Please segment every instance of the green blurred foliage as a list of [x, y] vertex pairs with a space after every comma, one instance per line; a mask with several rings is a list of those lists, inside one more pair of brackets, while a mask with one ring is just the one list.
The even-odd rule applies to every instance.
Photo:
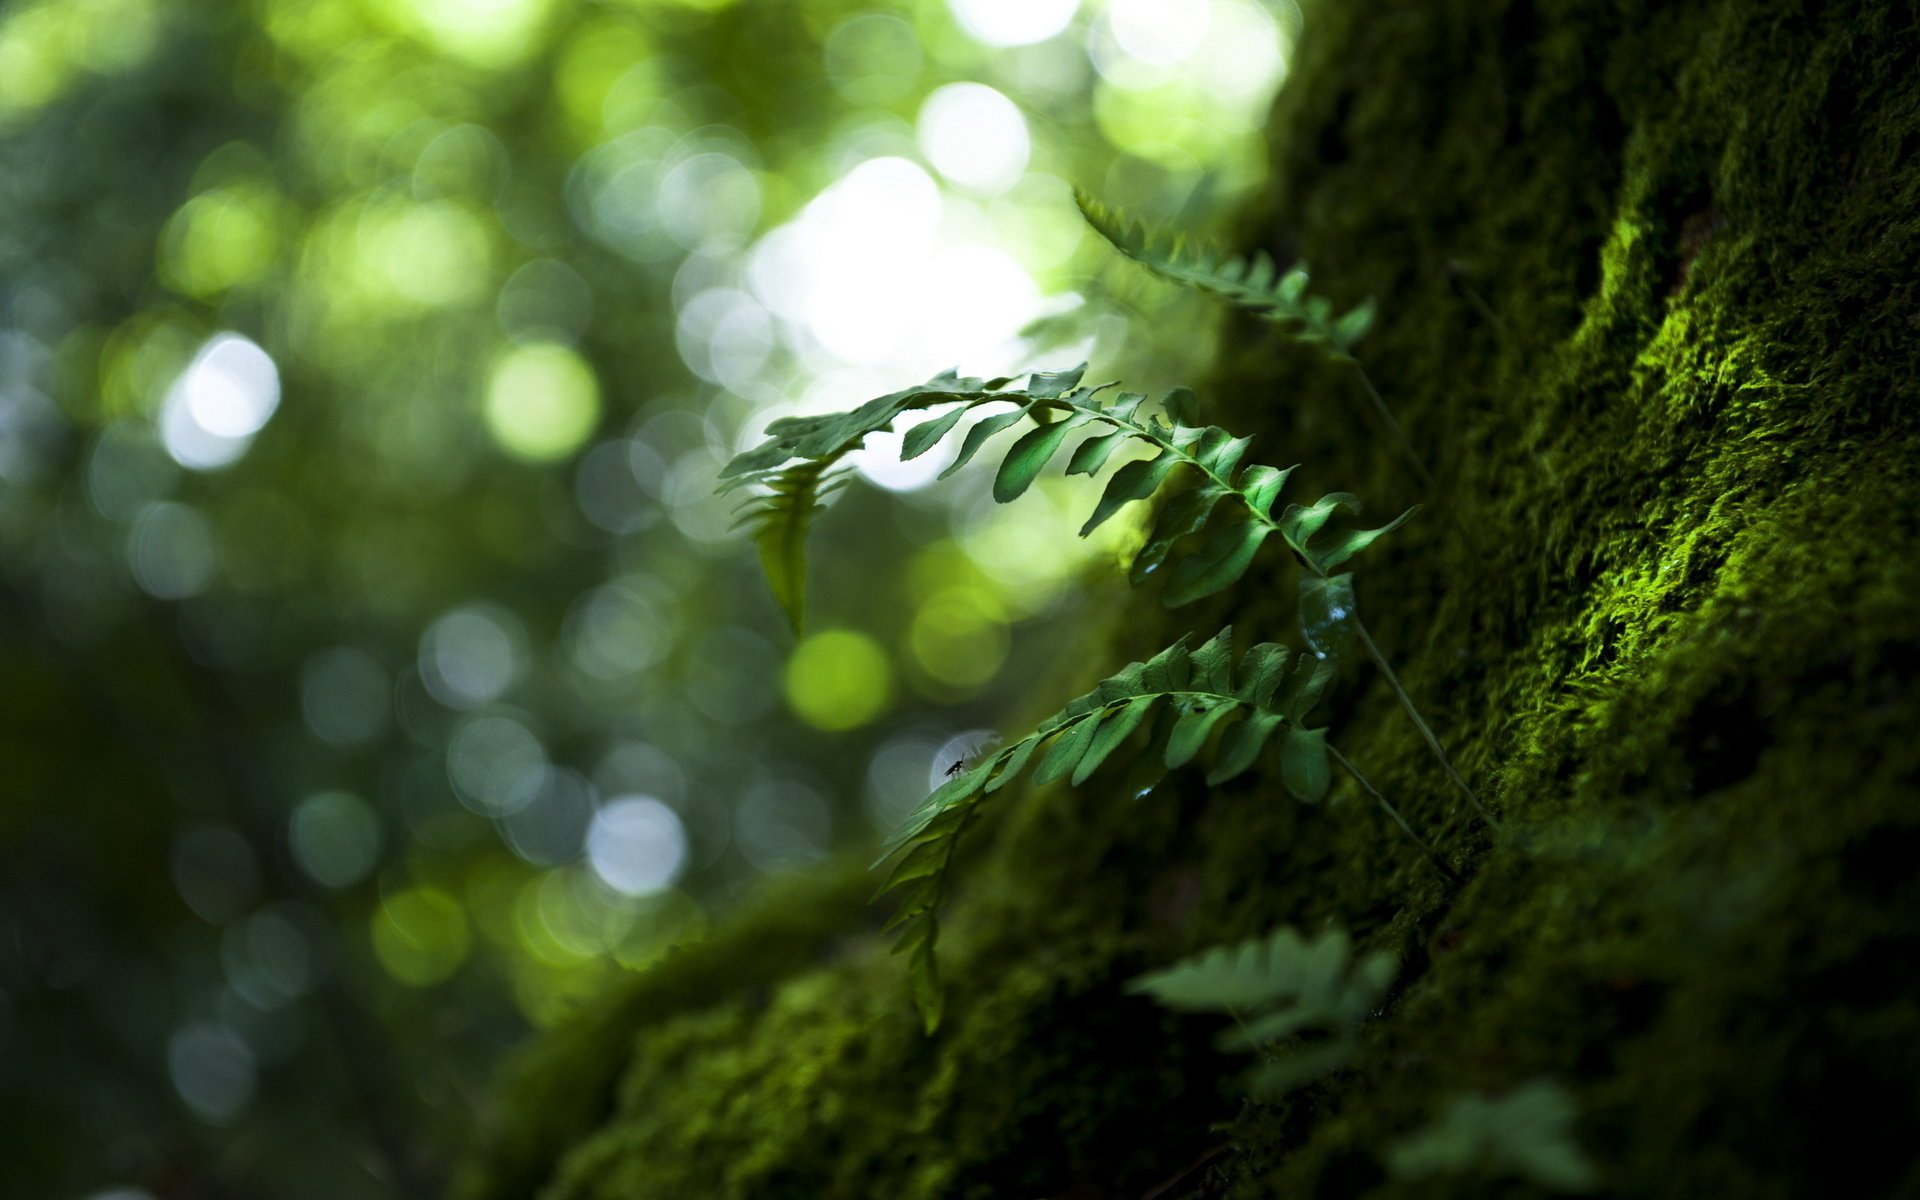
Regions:
[[980, 374], [1089, 358], [1147, 388], [1190, 376], [1212, 347], [1209, 310], [1113, 260], [1080, 226], [1069, 181], [1154, 219], [1204, 229], [1262, 184], [1261, 122], [1294, 32], [1289, 14], [1248, 0], [929, 0], [871, 7], [834, 0], [249, 0], [41, 0], [0, 7], [0, 812], [0, 1152], [23, 1195], [416, 1196], [436, 1192], [446, 1151], [467, 1133], [499, 1052], [619, 974], [657, 961], [763, 877], [868, 845], [919, 799], [971, 730], [1012, 709], [1107, 604], [1079, 580], [1125, 547], [1127, 530], [1065, 558], [1077, 514], [1050, 478], [1003, 511], [977, 477], [927, 489], [938, 457], [903, 468], [879, 447], [857, 485], [820, 522], [810, 636], [794, 645], [712, 486], [719, 467], [778, 415], [837, 409], [952, 365]]

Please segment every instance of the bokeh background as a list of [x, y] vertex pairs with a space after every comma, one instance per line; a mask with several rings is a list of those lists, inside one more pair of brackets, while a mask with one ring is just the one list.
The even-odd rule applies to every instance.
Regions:
[[9, 1197], [432, 1196], [472, 1127], [501, 1054], [605, 983], [695, 939], [762, 878], [871, 847], [979, 732], [997, 725], [1116, 608], [1110, 568], [1131, 534], [1074, 540], [1089, 495], [1043, 484], [1015, 507], [997, 508], [978, 474], [931, 486], [940, 455], [902, 465], [877, 439], [815, 538], [810, 627], [790, 633], [713, 484], [720, 466], [778, 415], [841, 409], [952, 367], [983, 375], [1080, 362], [1146, 390], [1192, 380], [1211, 348], [1210, 311], [1116, 260], [1079, 222], [1070, 183], [1171, 227], [1210, 231], [1265, 181], [1261, 125], [1299, 26], [1286, 0], [323, 0], [31, 0], [0, 5], [0, 1159]]

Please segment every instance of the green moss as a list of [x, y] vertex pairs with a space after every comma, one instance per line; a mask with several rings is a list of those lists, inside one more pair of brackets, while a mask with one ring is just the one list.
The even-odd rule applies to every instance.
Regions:
[[[1876, 2], [1816, 11], [1762, 5], [1359, 1], [1319, 6], [1272, 127], [1279, 193], [1247, 222], [1249, 240], [1303, 247], [1340, 301], [1378, 294], [1383, 316], [1362, 357], [1441, 483], [1417, 496], [1344, 374], [1249, 324], [1237, 330], [1213, 388], [1224, 424], [1261, 435], [1267, 461], [1303, 460], [1303, 484], [1351, 487], [1383, 509], [1425, 498], [1432, 507], [1362, 566], [1361, 595], [1376, 636], [1508, 828], [1498, 843], [1470, 822], [1376, 679], [1349, 671], [1328, 704], [1340, 741], [1421, 829], [1454, 828], [1446, 845], [1472, 879], [1453, 893], [1356, 798], [1306, 809], [1266, 777], [1209, 792], [1182, 776], [1138, 803], [1085, 787], [1004, 806], [965, 872], [946, 947], [950, 1024], [923, 1040], [882, 942], [860, 933], [829, 963], [798, 954], [776, 970], [716, 965], [774, 944], [766, 936], [710, 947], [705, 984], [648, 979], [594, 1022], [549, 1040], [542, 1085], [509, 1111], [516, 1152], [484, 1154], [471, 1197], [526, 1195], [551, 1170], [548, 1196], [1135, 1196], [1227, 1136], [1234, 1146], [1186, 1181], [1202, 1195], [1486, 1195], [1505, 1186], [1474, 1179], [1395, 1183], [1381, 1169], [1384, 1146], [1435, 1116], [1452, 1092], [1557, 1077], [1582, 1101], [1581, 1137], [1619, 1194], [1781, 1196], [1830, 1192], [1843, 1171], [1857, 1195], [1920, 1189], [1907, 1140], [1920, 1118], [1920, 699], [1920, 88], [1907, 65], [1920, 45], [1907, 7]], [[1370, 1029], [1364, 1067], [1275, 1106], [1241, 1106], [1205, 1019], [1174, 1018], [1120, 992], [1129, 974], [1210, 942], [1329, 918], [1406, 957], [1401, 990]], [[1114, 663], [1230, 616], [1246, 636], [1288, 637], [1290, 577], [1278, 572], [1192, 611], [1141, 614], [1115, 637]], [[542, 1102], [577, 1079], [595, 1099], [556, 1124]]]

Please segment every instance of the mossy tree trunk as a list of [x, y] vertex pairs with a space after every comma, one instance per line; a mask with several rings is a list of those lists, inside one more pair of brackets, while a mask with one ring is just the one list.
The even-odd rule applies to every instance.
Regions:
[[[1351, 374], [1246, 323], [1207, 392], [1212, 420], [1258, 436], [1260, 461], [1303, 461], [1300, 492], [1346, 487], [1384, 511], [1429, 506], [1360, 565], [1360, 599], [1376, 636], [1505, 827], [1498, 837], [1469, 818], [1375, 674], [1350, 670], [1326, 707], [1337, 737], [1419, 828], [1438, 831], [1467, 882], [1452, 887], [1355, 794], [1312, 808], [1289, 801], [1273, 774], [1211, 791], [1180, 775], [1139, 803], [1097, 786], [1010, 799], [993, 809], [947, 929], [948, 1023], [925, 1039], [854, 878], [821, 878], [651, 977], [531, 1053], [507, 1088], [500, 1129], [476, 1155], [468, 1197], [1132, 1197], [1220, 1149], [1167, 1195], [1487, 1195], [1474, 1174], [1407, 1184], [1385, 1173], [1384, 1148], [1431, 1119], [1455, 1092], [1557, 1078], [1580, 1103], [1579, 1135], [1612, 1193], [1669, 1196], [1907, 1195], [1920, 1188], [1920, 870], [1920, 80], [1920, 37], [1908, 4], [1346, 0], [1316, 5], [1271, 129], [1279, 189], [1247, 223], [1248, 241], [1307, 255], [1338, 300], [1377, 295], [1383, 315], [1362, 356], [1437, 481], [1418, 485], [1369, 417]], [[1122, 990], [1131, 975], [1217, 941], [1332, 920], [1403, 958], [1402, 978], [1352, 1070], [1275, 1106], [1243, 1103], [1210, 1019], [1170, 1016]], [[1112, 666], [1230, 620], [1248, 638], [1293, 639], [1291, 567], [1281, 562], [1197, 612], [1148, 609], [1115, 638]]]

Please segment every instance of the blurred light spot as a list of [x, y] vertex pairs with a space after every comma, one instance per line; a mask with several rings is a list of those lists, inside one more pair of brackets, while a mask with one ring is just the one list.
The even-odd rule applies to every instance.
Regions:
[[921, 107], [918, 120], [918, 139], [931, 164], [949, 180], [979, 192], [994, 195], [1009, 188], [1022, 176], [1030, 156], [1030, 141], [1027, 125], [1017, 106], [1000, 92], [977, 83], [955, 83], [936, 90]]
[[518, 346], [503, 353], [494, 364], [485, 398], [485, 417], [489, 430], [500, 445], [514, 456], [533, 462], [548, 462], [567, 457], [589, 437], [598, 421], [600, 404], [598, 383], [590, 366], [569, 348], [552, 342]]
[[885, 107], [909, 94], [920, 75], [923, 59], [921, 43], [912, 26], [896, 15], [870, 12], [849, 17], [833, 29], [824, 43], [824, 65], [828, 79], [839, 95], [857, 107]]
[[673, 133], [660, 127], [644, 127], [589, 151], [568, 176], [568, 200], [578, 222], [603, 242], [636, 263], [660, 262], [682, 251], [661, 226], [656, 200], [666, 158], [677, 140]]
[[615, 960], [628, 969], [641, 969], [656, 962], [675, 946], [692, 944], [703, 939], [707, 928], [706, 912], [693, 897], [680, 889], [667, 889], [639, 899], [630, 905], [631, 919], [623, 935], [613, 949]]
[[518, 943], [529, 954], [547, 965], [563, 967], [608, 952], [624, 933], [633, 917], [622, 896], [611, 894], [594, 874], [572, 870], [551, 870], [528, 880], [519, 890], [514, 903], [514, 927]]
[[958, 733], [942, 742], [934, 752], [926, 770], [926, 790], [928, 794], [942, 786], [953, 774], [957, 763], [963, 770], [972, 768], [999, 746], [1001, 738], [996, 730], [981, 728]]
[[377, 812], [364, 800], [348, 792], [330, 791], [307, 796], [294, 809], [289, 821], [289, 843], [294, 860], [307, 876], [325, 887], [346, 888], [365, 878], [378, 859], [382, 838], [382, 826]]
[[1196, 52], [1206, 38], [1210, 14], [1209, 0], [1111, 0], [1107, 14], [1114, 38], [1128, 54], [1144, 62], [1168, 67], [1181, 62]]
[[934, 594], [917, 608], [908, 632], [907, 641], [916, 664], [934, 681], [962, 691], [973, 691], [990, 681], [1004, 664], [1009, 648], [1007, 614], [991, 595], [978, 588], [949, 588]]
[[716, 544], [726, 541], [733, 530], [736, 504], [732, 497], [718, 496], [716, 485], [721, 464], [712, 451], [702, 448], [687, 451], [676, 459], [667, 473], [662, 498], [671, 521], [685, 536], [697, 542]]
[[460, 800], [471, 810], [483, 815], [497, 816], [512, 812], [531, 802], [545, 781], [548, 758], [541, 741], [521, 723], [503, 715], [471, 717], [460, 725], [447, 745], [448, 775]]
[[628, 77], [640, 77], [626, 84], [631, 89], [654, 94], [654, 46], [637, 28], [616, 18], [608, 22], [575, 22], [566, 47], [560, 53], [554, 71], [554, 91], [577, 137], [586, 142], [599, 141], [604, 134], [622, 132], [631, 126], [610, 118], [610, 98]]
[[[122, 521], [132, 519], [143, 507], [170, 494], [179, 479], [179, 466], [165, 453], [151, 427], [143, 422], [120, 420], [105, 427], [97, 437], [88, 459], [86, 481], [88, 494], [98, 512], [111, 520]], [[0, 428], [5, 426], [5, 398], [0, 395]], [[0, 447], [0, 476], [5, 475], [5, 450]], [[4, 445], [5, 435], [0, 431], [0, 445]]]
[[231, 986], [250, 1004], [263, 1011], [277, 1009], [311, 989], [316, 975], [313, 951], [304, 932], [279, 911], [268, 909], [226, 928], [221, 941], [222, 964]]
[[55, 453], [65, 433], [65, 423], [57, 406], [34, 388], [0, 382], [0, 482], [23, 483], [40, 475]]
[[594, 307], [592, 289], [576, 271], [558, 260], [545, 259], [525, 264], [511, 276], [503, 287], [496, 305], [496, 315], [502, 329], [515, 342], [543, 341], [573, 343], [585, 332], [592, 319]]
[[170, 1077], [179, 1096], [200, 1118], [215, 1124], [226, 1124], [239, 1115], [253, 1097], [256, 1080], [254, 1055], [238, 1034], [226, 1024], [196, 1023], [179, 1029], [169, 1041], [167, 1056]]
[[93, 0], [85, 5], [47, 3], [0, 6], [0, 122], [23, 115], [57, 98], [78, 80], [84, 70], [99, 73], [123, 70], [145, 59], [157, 43], [160, 23], [154, 0]]
[[370, 936], [377, 959], [392, 977], [409, 986], [426, 987], [452, 976], [466, 958], [471, 940], [466, 916], [453, 897], [438, 889], [417, 885], [389, 897], [373, 917]]
[[766, 363], [774, 345], [773, 324], [766, 310], [751, 294], [732, 288], [711, 288], [691, 298], [680, 312], [676, 330], [681, 357], [697, 375], [719, 385], [737, 390], [752, 381]]
[[116, 1187], [90, 1194], [85, 1200], [154, 1200], [153, 1196], [146, 1191], [134, 1188], [120, 1188]]
[[[871, 433], [847, 459], [868, 482], [892, 492], [909, 492], [931, 485], [954, 459], [965, 429], [975, 423], [975, 419], [965, 418], [955, 432], [933, 448], [910, 460], [902, 457], [905, 430], [912, 424], [901, 421], [902, 428]], [[850, 380], [836, 374], [824, 378], [807, 393], [807, 404], [812, 407], [816, 397], [832, 394], [847, 396], [868, 396], [887, 394], [887, 386], [875, 379], [866, 387], [847, 387]], [[928, 410], [920, 420], [942, 415], [949, 406]], [[1001, 411], [997, 406], [983, 406], [982, 415], [989, 411]]]
[[604, 794], [640, 792], [662, 797], [671, 803], [684, 799], [687, 791], [687, 774], [675, 759], [656, 746], [643, 742], [626, 742], [615, 746], [604, 754], [594, 771], [594, 783]]
[[219, 557], [211, 525], [197, 510], [174, 502], [164, 502], [148, 505], [135, 520], [128, 537], [127, 557], [132, 574], [142, 590], [161, 600], [179, 600], [202, 593], [213, 580]]
[[245, 840], [230, 828], [210, 826], [186, 831], [175, 840], [171, 858], [172, 878], [180, 895], [194, 913], [212, 924], [224, 924], [252, 906], [258, 891], [259, 877], [254, 855]]
[[375, 740], [386, 730], [390, 713], [391, 682], [379, 662], [366, 652], [351, 646], [337, 646], [311, 654], [301, 668], [300, 689], [302, 713], [310, 730], [323, 741], [338, 746], [356, 746]]
[[[966, 519], [957, 539], [966, 556], [982, 574], [998, 585], [998, 597], [1013, 618], [1035, 614], [1052, 602], [1076, 575], [1099, 561], [1119, 562], [1122, 546], [1137, 545], [1141, 535], [1139, 506], [1130, 506], [1086, 539], [1076, 537], [1089, 505], [1084, 488], [1075, 487], [1076, 481], [1057, 476], [1040, 478], [1016, 507], [995, 504], [984, 494]], [[1116, 459], [1133, 458], [1133, 451], [1121, 451]]]
[[422, 636], [418, 657], [422, 680], [433, 698], [454, 709], [473, 709], [498, 699], [512, 687], [525, 666], [525, 634], [512, 614], [495, 605], [477, 604], [454, 610], [437, 619]]
[[398, 10], [407, 16], [412, 30], [434, 47], [482, 66], [501, 67], [519, 61], [543, 45], [540, 33], [552, 10], [552, 0], [405, 0]]
[[268, 188], [255, 185], [213, 189], [193, 197], [170, 219], [162, 236], [161, 274], [170, 285], [187, 295], [206, 299], [263, 277], [272, 267], [278, 251], [278, 200]]
[[849, 630], [832, 630], [809, 635], [798, 644], [789, 658], [785, 675], [785, 693], [790, 706], [802, 720], [828, 732], [850, 730], [867, 724], [887, 709], [892, 675], [884, 652], [870, 637]]
[[653, 523], [659, 515], [634, 470], [635, 456], [632, 442], [622, 439], [600, 443], [581, 458], [575, 477], [575, 496], [583, 514], [598, 528], [614, 534], [632, 533]]
[[245, 454], [253, 438], [273, 414], [280, 400], [280, 380], [273, 360], [257, 344], [236, 334], [222, 333], [207, 341], [166, 395], [159, 419], [160, 434], [168, 452], [182, 465], [202, 471], [227, 466]]
[[[1209, 31], [1188, 69], [1207, 88], [1225, 102], [1246, 109], [1250, 125], [1266, 112], [1273, 92], [1287, 70], [1286, 51], [1278, 24], [1265, 5], [1244, 0], [1214, 0]], [[1293, 9], [1291, 15], [1297, 20], [1299, 11]]]
[[496, 195], [507, 180], [509, 151], [489, 129], [469, 122], [452, 127], [439, 134], [420, 151], [413, 164], [411, 190], [414, 197], [422, 200], [470, 195], [479, 198]]
[[695, 708], [718, 724], [744, 727], [761, 719], [776, 701], [765, 681], [777, 673], [780, 656], [764, 638], [742, 627], [726, 627], [705, 633], [693, 650], [684, 689]]
[[595, 816], [596, 797], [587, 781], [572, 770], [550, 769], [544, 773], [543, 782], [527, 805], [499, 817], [500, 832], [510, 848], [522, 859], [537, 866], [559, 866], [575, 859], [582, 853], [585, 836]]
[[[927, 269], [942, 207], [938, 187], [920, 167], [902, 158], [881, 158], [864, 162], [814, 200], [801, 215], [795, 245], [776, 243], [776, 256], [759, 271], [774, 309], [802, 321], [827, 350], [845, 361], [882, 363], [894, 355], [913, 324], [912, 304], [903, 303], [903, 287], [911, 285], [915, 272]], [[941, 290], [946, 282], [929, 271], [920, 279], [936, 281]]]
[[587, 833], [586, 848], [591, 869], [610, 887], [626, 895], [646, 895], [665, 889], [677, 879], [686, 862], [688, 847], [684, 826], [673, 809], [652, 796], [628, 795], [612, 798], [594, 817]]
[[925, 295], [920, 317], [929, 327], [945, 330], [955, 356], [961, 361], [978, 361], [1012, 344], [1021, 328], [1039, 312], [1039, 291], [1026, 271], [1009, 253], [992, 246], [964, 243], [941, 252], [933, 267], [941, 286]]
[[710, 151], [693, 155], [671, 168], [662, 180], [655, 201], [661, 226], [683, 249], [732, 249], [744, 243], [759, 219], [761, 201], [759, 184], [752, 173], [730, 154]]
[[575, 667], [596, 679], [615, 680], [634, 675], [659, 659], [666, 647], [669, 630], [663, 626], [663, 618], [640, 590], [619, 582], [599, 587], [581, 596], [571, 607], [562, 633]]
[[405, 204], [385, 204], [366, 213], [360, 222], [355, 249], [358, 261], [353, 265], [362, 286], [372, 289], [378, 298], [396, 297], [423, 308], [447, 307], [470, 301], [485, 292], [491, 272], [488, 224], [463, 204], [445, 200]]
[[825, 801], [810, 788], [788, 781], [768, 781], [753, 788], [744, 797], [735, 815], [735, 840], [744, 859], [762, 871], [782, 870], [823, 860], [831, 840], [831, 813]]
[[1079, 8], [1079, 0], [949, 0], [950, 6], [962, 26], [977, 40], [992, 46], [1026, 45], [1053, 37], [1066, 28]]
[[898, 828], [934, 788], [927, 784], [931, 763], [934, 775], [945, 769], [938, 764], [940, 752], [948, 740], [929, 733], [915, 733], [890, 739], [877, 750], [868, 764], [864, 797], [869, 817], [876, 830], [889, 833]]

